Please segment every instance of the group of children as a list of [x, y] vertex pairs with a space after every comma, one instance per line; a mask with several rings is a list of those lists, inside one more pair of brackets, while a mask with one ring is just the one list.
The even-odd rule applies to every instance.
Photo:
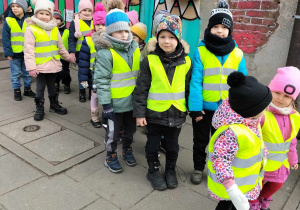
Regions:
[[[61, 79], [66, 94], [70, 93], [70, 85], [69, 62], [78, 62], [79, 100], [84, 103], [86, 99], [85, 87], [89, 89], [89, 96], [91, 100], [91, 122], [94, 127], [101, 127], [98, 104], [103, 106], [102, 117], [103, 126], [106, 130], [105, 145], [107, 153], [104, 164], [111, 172], [118, 173], [123, 171], [116, 152], [118, 140], [122, 140], [122, 157], [128, 166], [135, 166], [137, 162], [133, 154], [132, 144], [136, 126], [147, 126], [147, 140], [145, 150], [148, 167], [147, 178], [155, 190], [175, 189], [178, 185], [175, 169], [179, 148], [178, 140], [181, 128], [189, 111], [193, 124], [193, 152], [194, 170], [191, 176], [191, 183], [201, 184], [207, 157], [207, 181], [209, 194], [220, 201], [215, 209], [267, 210], [273, 194], [280, 189], [290, 173], [290, 168], [298, 169], [298, 159], [296, 149], [297, 140], [296, 136], [300, 127], [300, 115], [295, 109], [294, 102], [300, 91], [300, 70], [294, 67], [281, 67], [267, 88], [251, 76], [247, 76], [246, 64], [243, 53], [238, 47], [232, 36], [233, 26], [233, 19], [226, 0], [220, 0], [216, 9], [212, 10], [207, 29], [195, 53], [192, 61], [188, 56], [189, 46], [182, 38], [182, 23], [180, 18], [164, 10], [158, 11], [154, 15], [152, 32], [153, 36], [146, 45], [147, 27], [139, 22], [136, 12], [125, 13], [122, 0], [109, 0], [104, 6], [99, 2], [95, 9], [89, 0], [80, 0], [77, 14], [68, 31], [65, 27], [63, 19], [59, 12], [54, 11], [54, 4], [48, 0], [39, 0], [31, 2], [35, 5], [34, 15], [26, 20], [25, 11], [25, 0], [11, 0], [11, 12], [4, 25], [3, 38], [9, 45], [4, 46], [6, 57], [10, 60], [11, 74], [15, 100], [21, 100], [20, 77], [22, 76], [25, 88], [24, 95], [35, 98], [36, 108], [34, 119], [38, 121], [44, 118], [44, 91], [47, 84], [51, 112], [67, 115], [67, 109], [60, 106], [58, 99], [59, 84]], [[163, 176], [159, 171], [160, 162], [157, 155], [162, 143], [166, 154], [165, 172]], [[36, 78], [36, 95], [31, 89], [31, 76]], [[204, 152], [208, 145], [208, 155]]]

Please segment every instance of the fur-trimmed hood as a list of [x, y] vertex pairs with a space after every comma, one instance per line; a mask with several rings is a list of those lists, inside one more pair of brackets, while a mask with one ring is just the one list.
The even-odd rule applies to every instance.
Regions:
[[91, 37], [92, 37], [93, 42], [94, 42], [96, 50], [97, 48], [108, 49], [113, 48], [113, 44], [112, 46], [111, 42], [104, 38], [105, 32], [103, 31], [100, 31], [93, 33]]
[[[156, 37], [153, 38], [149, 40], [145, 50], [147, 51], [147, 54], [150, 54], [150, 52], [155, 51], [156, 47], [157, 41]], [[187, 54], [191, 53], [190, 52], [190, 47], [188, 43], [182, 39], [180, 41], [184, 49], [184, 52]]]

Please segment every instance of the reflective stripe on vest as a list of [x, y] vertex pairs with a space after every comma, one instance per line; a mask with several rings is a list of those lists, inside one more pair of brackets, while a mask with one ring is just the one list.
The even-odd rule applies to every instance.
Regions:
[[77, 39], [76, 46], [76, 51], [80, 51], [82, 44], [83, 41], [85, 36], [91, 32], [91, 29], [94, 29], [93, 23], [93, 19], [91, 22], [91, 27], [88, 26], [83, 20], [79, 19], [80, 32], [82, 33], [82, 36]]
[[227, 78], [230, 73], [238, 70], [241, 59], [242, 61], [243, 53], [240, 49], [236, 47], [229, 55], [223, 66], [215, 55], [208, 50], [205, 46], [200, 46], [198, 48], [201, 61], [203, 65], [203, 100], [206, 102], [217, 102], [224, 99], [228, 97], [228, 91], [229, 87], [227, 84]]
[[67, 29], [65, 29], [63, 33], [62, 38], [63, 44], [66, 50], [68, 51], [69, 47], [68, 46], [69, 30]]
[[132, 71], [126, 62], [115, 50], [111, 49], [110, 50], [112, 55], [113, 63], [112, 71], [111, 86], [111, 98], [124, 98], [129, 96], [133, 91], [136, 85], [136, 81], [138, 73], [140, 69], [140, 51], [137, 47], [133, 54]]
[[186, 107], [185, 92], [185, 84], [186, 76], [191, 66], [191, 60], [187, 55], [185, 58], [185, 63], [175, 67], [175, 71], [172, 82], [172, 85], [170, 85], [169, 81], [164, 68], [158, 56], [156, 55], [148, 55], [149, 65], [152, 77], [151, 85], [149, 91], [147, 101], [147, 108], [154, 111], [159, 112], [163, 112], [169, 109], [173, 105], [179, 110], [183, 112], [187, 111]]
[[60, 58], [58, 46], [58, 37], [59, 31], [57, 27], [55, 27], [51, 30], [50, 37], [50, 39], [48, 35], [44, 30], [39, 27], [34, 25], [30, 25], [29, 27], [30, 27], [32, 31], [35, 38], [35, 61], [37, 65], [39, 65], [47, 62], [53, 59], [60, 60]]
[[93, 69], [95, 62], [96, 53], [95, 46], [93, 42], [91, 37], [86, 37], [86, 41], [88, 46], [90, 50], [90, 70], [94, 70]]
[[269, 153], [267, 157], [267, 163], [264, 171], [274, 171], [278, 169], [283, 165], [289, 170], [290, 166], [288, 160], [288, 153], [290, 149], [291, 142], [296, 136], [300, 128], [300, 116], [297, 112], [289, 115], [290, 121], [292, 127], [292, 131], [289, 140], [288, 138], [285, 142], [282, 136], [281, 131], [278, 124], [276, 119], [272, 112], [265, 111], [265, 119], [262, 130], [263, 136], [264, 141]]
[[207, 179], [208, 187], [212, 193], [221, 198], [226, 200], [230, 199], [226, 191], [224, 186], [218, 182], [215, 172], [213, 168], [213, 163], [211, 157], [213, 153], [215, 140], [227, 129], [231, 129], [234, 133], [237, 139], [239, 149], [236, 156], [232, 162], [232, 168], [234, 176], [235, 181], [242, 193], [246, 194], [248, 192], [255, 188], [259, 184], [261, 188], [264, 171], [264, 162], [263, 160], [265, 151], [264, 150], [264, 145], [263, 141], [258, 138], [257, 135], [244, 125], [240, 124], [233, 124], [220, 127], [211, 138], [208, 149], [209, 155], [207, 166], [208, 170], [208, 177]]
[[27, 25], [26, 20], [24, 20], [22, 27], [22, 28], [20, 27], [15, 18], [9, 17], [7, 17], [6, 20], [10, 28], [11, 38], [10, 36], [11, 46], [13, 53], [19, 53], [23, 52], [24, 48], [24, 35]]

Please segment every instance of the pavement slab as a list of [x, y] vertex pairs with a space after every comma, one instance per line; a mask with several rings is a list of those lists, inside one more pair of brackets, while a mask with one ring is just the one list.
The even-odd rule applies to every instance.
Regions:
[[[7, 100], [0, 100], [0, 108], [1, 106], [0, 113], [0, 121], [2, 121], [10, 119], [18, 116], [27, 114], [30, 112], [28, 111], [27, 111], [14, 104]], [[1, 99], [1, 95], [0, 93], [0, 97]], [[13, 97], [13, 96], [14, 95], [10, 96]]]
[[93, 202], [99, 198], [96, 194], [90, 191], [90, 190], [69, 178], [64, 175], [60, 175], [49, 178], [44, 177], [37, 180], [23, 187], [6, 194], [0, 197], [0, 201], [7, 209], [12, 210], [55, 210], [79, 210]]
[[193, 151], [193, 130], [192, 126], [188, 125], [190, 124], [186, 124], [182, 127], [181, 132], [179, 136], [179, 143], [180, 147], [187, 149], [191, 151]]
[[8, 153], [8, 151], [2, 147], [0, 145], [0, 156], [2, 156]]
[[292, 210], [296, 209], [298, 210], [300, 207], [300, 180], [299, 178], [292, 193], [288, 198], [286, 203], [283, 209], [284, 210]]
[[56, 115], [64, 119], [77, 125], [84, 124], [82, 123], [89, 122], [91, 118], [90, 110], [77, 105], [73, 105], [75, 106], [68, 107], [68, 114], [66, 115]]
[[111, 203], [105, 200], [106, 199], [99, 198], [99, 199], [90, 205], [85, 208], [81, 209], [84, 210], [103, 210], [101, 209], [106, 210], [106, 209], [113, 210], [117, 210], [121, 209], [117, 207]]

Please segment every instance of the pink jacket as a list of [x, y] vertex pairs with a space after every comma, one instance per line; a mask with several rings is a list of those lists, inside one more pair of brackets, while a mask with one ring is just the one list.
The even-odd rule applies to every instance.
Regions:
[[[27, 71], [36, 70], [40, 73], [56, 73], [62, 70], [62, 65], [60, 61], [58, 60], [53, 59], [47, 62], [40, 65], [36, 65], [35, 60], [35, 38], [30, 27], [27, 27], [25, 31], [24, 38], [25, 38], [24, 49], [24, 58]], [[68, 51], [64, 47], [60, 33], [58, 33], [58, 43], [59, 53], [62, 57], [63, 59], [68, 60], [69, 60], [69, 55]], [[50, 37], [50, 35], [51, 31], [46, 31]], [[26, 22], [30, 24], [35, 24], [30, 20], [32, 22]]]
[[[285, 141], [289, 138], [291, 134], [292, 128], [290, 120], [289, 115], [285, 115], [280, 113], [276, 108], [269, 106], [269, 111], [273, 113], [275, 117], [281, 131], [284, 141]], [[290, 173], [290, 170], [286, 168], [286, 167], [282, 165], [278, 170], [271, 172], [265, 172], [264, 179], [264, 181], [267, 181], [280, 183], [284, 183]], [[288, 159], [290, 166], [292, 166], [298, 163], [298, 157], [296, 148], [297, 144], [297, 140], [295, 137], [291, 142], [290, 149], [288, 153]], [[265, 118], [263, 117], [261, 123], [262, 128], [264, 123]], [[288, 114], [292, 114], [296, 111], [292, 110], [290, 110], [292, 111]]]
[[[232, 130], [228, 129], [221, 133], [216, 140], [214, 146], [214, 151], [212, 155], [213, 167], [215, 171], [218, 181], [224, 185], [225, 189], [229, 189], [233, 184], [235, 184], [233, 171], [231, 166], [234, 159], [239, 149], [239, 146], [235, 135]], [[255, 120], [248, 119], [244, 118], [231, 109], [229, 104], [228, 99], [225, 99], [215, 112], [212, 122], [212, 126], [216, 129], [220, 128], [221, 126], [235, 124], [241, 124], [245, 125], [252, 131], [260, 138], [261, 138], [259, 130], [259, 119]], [[249, 200], [256, 200], [260, 193], [260, 187], [258, 183], [255, 188], [246, 194], [246, 198]], [[211, 196], [219, 200], [222, 199], [215, 195], [209, 190], [208, 190]], [[265, 158], [267, 155], [267, 150], [265, 147]]]

